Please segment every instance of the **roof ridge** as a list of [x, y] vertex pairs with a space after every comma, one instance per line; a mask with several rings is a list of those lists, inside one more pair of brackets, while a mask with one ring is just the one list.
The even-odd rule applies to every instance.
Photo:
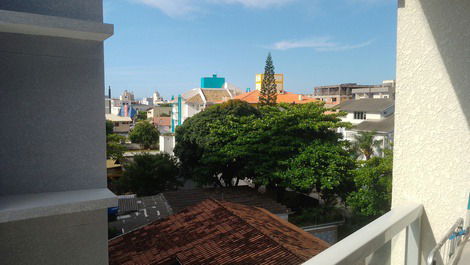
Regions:
[[[228, 208], [219, 201], [213, 199], [209, 199], [214, 201], [224, 209], [240, 219], [241, 221], [245, 223], [249, 226], [253, 228], [260, 233], [276, 244], [289, 253], [290, 253], [295, 256], [301, 260], [304, 260], [304, 257], [301, 256], [289, 249], [279, 242], [259, 229], [255, 226], [246, 221], [246, 220], [236, 213]], [[253, 206], [241, 205], [245, 207], [250, 207], [258, 209], [264, 212], [262, 208]], [[229, 202], [225, 202], [230, 204], [232, 204]]]

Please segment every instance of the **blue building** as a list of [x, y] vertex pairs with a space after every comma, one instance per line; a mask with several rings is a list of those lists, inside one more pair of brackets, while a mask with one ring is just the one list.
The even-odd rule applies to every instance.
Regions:
[[217, 77], [216, 73], [215, 75], [214, 73], [212, 77], [202, 77], [201, 80], [201, 88], [223, 88], [223, 86], [225, 83], [225, 78], [221, 77]]

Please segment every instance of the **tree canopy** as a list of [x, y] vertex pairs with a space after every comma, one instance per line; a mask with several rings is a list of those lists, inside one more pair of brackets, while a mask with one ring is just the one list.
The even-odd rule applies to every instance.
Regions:
[[[301, 152], [321, 153], [338, 142], [341, 136], [331, 129], [342, 127], [348, 127], [348, 124], [341, 122], [339, 118], [343, 113], [324, 114], [326, 110], [321, 103], [314, 103], [298, 105], [284, 104], [273, 106], [266, 106], [256, 109], [243, 102], [230, 101], [222, 105], [212, 107], [192, 117], [176, 129], [176, 141], [175, 154], [180, 159], [183, 172], [201, 184], [232, 185], [232, 180], [249, 179], [256, 184], [263, 185], [276, 189], [289, 187], [301, 191], [316, 188], [313, 179], [309, 185], [299, 185], [294, 179], [297, 175], [289, 165], [298, 160], [299, 166], [306, 167], [310, 166], [301, 162], [302, 157], [297, 157]], [[342, 170], [340, 166], [349, 167], [349, 163], [341, 164], [333, 159], [346, 154], [338, 149], [334, 149], [336, 153], [332, 151], [318, 156], [327, 159], [331, 159], [327, 162], [331, 167], [330, 171], [324, 171], [322, 177], [329, 178], [337, 178]], [[340, 186], [331, 186], [335, 193]]]
[[148, 149], [153, 145], [157, 144], [159, 139], [159, 132], [150, 122], [146, 121], [139, 121], [135, 126], [129, 134], [129, 139], [134, 143], [138, 143], [142, 145], [145, 149]]
[[165, 153], [153, 155], [144, 153], [144, 154], [134, 156], [133, 162], [127, 163], [125, 167], [124, 175], [119, 180], [118, 187], [121, 192], [131, 192], [135, 193], [139, 196], [145, 196], [154, 195], [167, 190], [173, 190], [182, 185], [178, 179], [179, 173], [179, 169], [177, 159]]
[[369, 160], [374, 154], [376, 149], [380, 149], [381, 142], [375, 139], [376, 132], [373, 131], [369, 132], [362, 132], [362, 131], [360, 132], [354, 136], [354, 140], [351, 145], [353, 151], [356, 155], [357, 159], [358, 158], [362, 156], [366, 159], [364, 160]]
[[369, 160], [360, 162], [361, 166], [354, 171], [354, 179], [357, 190], [352, 192], [347, 199], [347, 204], [358, 214], [366, 216], [378, 216], [383, 214], [390, 210], [391, 205], [392, 187], [393, 155], [392, 150], [385, 150], [385, 157], [374, 157]]
[[275, 105], [277, 100], [277, 86], [275, 80], [275, 68], [272, 60], [271, 53], [269, 53], [267, 58], [260, 92], [260, 98], [259, 100], [261, 105]]
[[122, 144], [125, 142], [126, 138], [123, 136], [116, 134], [113, 133], [114, 127], [113, 122], [109, 121], [106, 121], [106, 155], [107, 159], [118, 159], [122, 158], [125, 148]]

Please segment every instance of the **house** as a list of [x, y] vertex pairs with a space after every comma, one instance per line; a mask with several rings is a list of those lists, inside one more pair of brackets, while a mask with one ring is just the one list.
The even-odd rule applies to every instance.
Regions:
[[[119, 198], [119, 215], [117, 220], [110, 222], [109, 226], [114, 228], [120, 232], [125, 233], [148, 224], [156, 220], [161, 219], [180, 212], [189, 207], [208, 199], [221, 200], [251, 206], [262, 208], [284, 220], [288, 220], [288, 214], [293, 212], [285, 206], [277, 202], [266, 195], [262, 194], [251, 188], [247, 187], [233, 187], [229, 188], [204, 188], [182, 189], [175, 191], [167, 191], [154, 196], [140, 197], [131, 199], [127, 198]], [[132, 211], [122, 210], [121, 205], [127, 205], [129, 200], [135, 200], [137, 207]]]
[[344, 139], [352, 142], [356, 140], [355, 136], [360, 132], [375, 132], [376, 134], [374, 140], [382, 142], [380, 148], [376, 148], [376, 155], [382, 155], [382, 150], [386, 148], [390, 148], [393, 141], [394, 125], [394, 101], [391, 99], [374, 99], [366, 98], [368, 99], [350, 100], [335, 106], [334, 108], [348, 113], [342, 120], [353, 124], [353, 128], [349, 129], [343, 128], [338, 129], [338, 132], [342, 133]]
[[161, 117], [170, 117], [171, 115], [171, 111], [172, 107], [167, 104], [166, 105], [160, 106], [155, 106], [147, 111], [147, 118], [153, 120], [154, 118]]
[[224, 83], [223, 88], [195, 88], [181, 95], [176, 99], [172, 101], [172, 132], [174, 132], [175, 128], [180, 125], [188, 118], [200, 112], [206, 108], [217, 103], [233, 98], [243, 93], [240, 89], [228, 83]]
[[270, 264], [299, 265], [329, 247], [329, 244], [315, 237], [292, 224], [263, 209], [224, 201], [208, 199], [190, 207], [165, 219], [156, 221], [109, 241], [109, 265], [126, 264], [152, 265], [167, 264], [197, 265], [254, 264]]
[[153, 119], [153, 123], [160, 133], [160, 134], [169, 133], [171, 132], [171, 117], [154, 117]]
[[106, 114], [106, 120], [109, 121], [113, 122], [114, 127], [113, 130], [114, 133], [122, 134], [126, 134], [129, 133], [131, 124], [132, 124], [132, 119], [129, 117], [118, 116], [113, 114]]
[[175, 191], [169, 191], [162, 193], [162, 195], [166, 201], [169, 208], [170, 213], [176, 213], [188, 207], [196, 204], [207, 199], [223, 200], [229, 202], [238, 203], [249, 206], [253, 206], [262, 208], [274, 214], [283, 219], [288, 220], [288, 215], [293, 212], [290, 209], [264, 194], [262, 194], [256, 190], [247, 186], [237, 186], [239, 187], [219, 188], [205, 188], [183, 189]]
[[[276, 102], [279, 103], [305, 104], [306, 103], [318, 102], [318, 100], [311, 98], [305, 96], [301, 94], [297, 94], [288, 92], [282, 92], [277, 94], [277, 98]], [[244, 101], [250, 104], [255, 105], [259, 104], [260, 92], [259, 90], [253, 90], [255, 91], [248, 92], [234, 97], [233, 99], [236, 99]]]

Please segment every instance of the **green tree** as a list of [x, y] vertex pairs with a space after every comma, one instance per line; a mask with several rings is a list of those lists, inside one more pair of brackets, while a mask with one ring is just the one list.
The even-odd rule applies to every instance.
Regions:
[[121, 159], [126, 149], [123, 145], [125, 141], [126, 138], [123, 136], [115, 134], [110, 134], [106, 136], [106, 149], [107, 159]]
[[[190, 178], [202, 185], [214, 184], [219, 186], [226, 185], [231, 185], [231, 176], [235, 177], [240, 176], [243, 169], [237, 166], [240, 163], [236, 159], [223, 153], [219, 149], [230, 139], [219, 139], [215, 131], [211, 136], [211, 132], [214, 128], [214, 124], [219, 124], [228, 126], [237, 125], [233, 120], [242, 117], [247, 117], [259, 115], [259, 111], [255, 108], [244, 101], [236, 100], [231, 100], [221, 104], [210, 107], [188, 119], [180, 126], [176, 127], [176, 143], [174, 152], [181, 162], [182, 174], [185, 178]], [[222, 130], [227, 127], [221, 127], [220, 130]]]
[[129, 139], [134, 143], [138, 143], [142, 145], [145, 149], [148, 149], [153, 145], [157, 144], [159, 139], [159, 132], [150, 122], [146, 121], [141, 121], [137, 123], [133, 129], [129, 134]]
[[174, 190], [181, 186], [181, 182], [178, 180], [179, 170], [177, 159], [165, 153], [153, 155], [145, 153], [143, 154], [134, 156], [133, 162], [126, 164], [124, 174], [119, 180], [118, 186], [122, 193], [131, 192], [135, 193], [139, 196], [145, 196], [154, 195], [167, 190]]
[[344, 123], [338, 118], [345, 113], [325, 114], [326, 109], [320, 104], [313, 103], [300, 105], [282, 104], [275, 106], [266, 106], [256, 109], [245, 103], [239, 103], [233, 102], [231, 107], [223, 106], [211, 108], [192, 117], [177, 129], [175, 153], [181, 161], [184, 174], [201, 184], [211, 184], [222, 185], [221, 179], [225, 185], [231, 185], [232, 179], [238, 180], [248, 178], [258, 185], [266, 185], [273, 189], [281, 190], [287, 187], [300, 188], [287, 181], [280, 173], [289, 169], [288, 160], [296, 156], [315, 140], [337, 144], [340, 136], [331, 128], [348, 127], [348, 123]]
[[146, 121], [148, 119], [147, 116], [147, 112], [143, 111], [138, 111], [136, 119], [136, 121]]
[[309, 193], [314, 190], [327, 205], [334, 205], [338, 198], [345, 200], [347, 195], [352, 191], [354, 185], [352, 172], [356, 167], [356, 162], [340, 144], [336, 143], [315, 140], [298, 154], [283, 162], [287, 165], [287, 170], [275, 173], [286, 182], [284, 186]]
[[106, 135], [113, 134], [114, 130], [113, 132], [114, 128], [114, 125], [112, 121], [106, 120]]
[[114, 126], [112, 121], [106, 121], [106, 153], [107, 159], [118, 159], [122, 158], [125, 148], [122, 144], [124, 143], [126, 138], [123, 136], [118, 135], [113, 133]]
[[266, 62], [264, 74], [261, 86], [260, 95], [259, 101], [261, 105], [275, 105], [277, 100], [277, 87], [275, 81], [275, 70], [272, 59], [271, 54], [269, 52]]
[[371, 132], [360, 132], [354, 136], [354, 140], [352, 141], [351, 146], [352, 150], [356, 156], [356, 158], [359, 158], [360, 156], [364, 156], [365, 160], [369, 160], [374, 154], [374, 150], [375, 150], [379, 149], [381, 145], [381, 141], [377, 140], [374, 140], [376, 134], [375, 130]]
[[391, 205], [392, 189], [393, 154], [391, 150], [385, 150], [385, 157], [374, 157], [366, 161], [360, 161], [361, 165], [354, 173], [354, 179], [357, 190], [350, 194], [347, 200], [347, 205], [353, 209], [358, 214], [364, 216], [378, 216], [383, 214], [390, 210]]

